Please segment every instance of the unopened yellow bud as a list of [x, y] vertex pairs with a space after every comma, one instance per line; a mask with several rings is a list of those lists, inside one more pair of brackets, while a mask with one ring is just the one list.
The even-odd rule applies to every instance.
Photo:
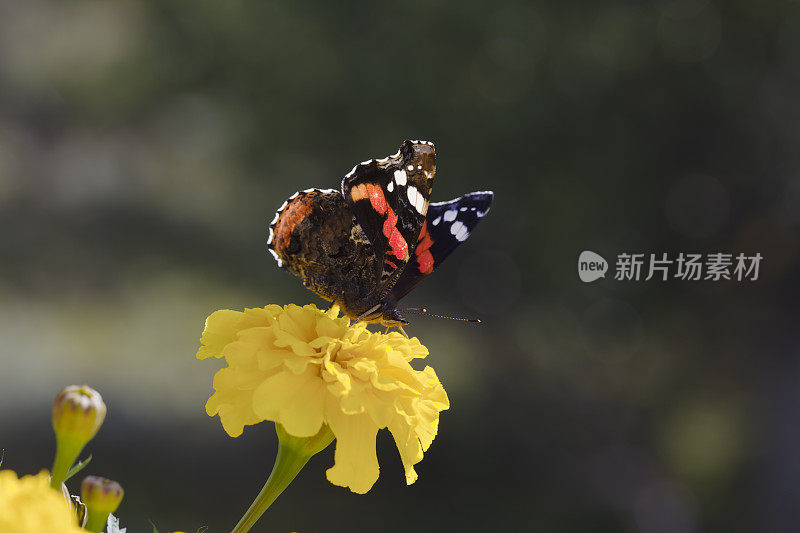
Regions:
[[106, 408], [101, 396], [98, 392], [87, 386], [77, 386], [73, 385], [66, 388], [59, 393], [53, 405], [52, 422], [56, 437], [56, 453], [51, 478], [51, 486], [57, 490], [65, 479], [69, 470], [86, 444], [96, 435], [105, 418]]
[[97, 433], [104, 420], [106, 413], [106, 407], [99, 393], [86, 385], [80, 386], [73, 385], [66, 388], [60, 392], [54, 403], [52, 417], [53, 427], [58, 437], [68, 439], [85, 444], [89, 442]]
[[121, 486], [115, 481], [96, 476], [87, 476], [83, 481], [81, 485], [81, 499], [86, 506], [87, 510], [87, 521], [84, 529], [96, 532], [103, 532], [108, 519], [108, 515], [116, 510], [120, 504], [123, 498], [124, 492]]

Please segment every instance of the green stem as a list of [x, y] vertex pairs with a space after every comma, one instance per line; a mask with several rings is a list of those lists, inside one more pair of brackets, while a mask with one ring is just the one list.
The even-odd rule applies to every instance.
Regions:
[[319, 433], [313, 437], [303, 438], [294, 437], [286, 433], [282, 426], [276, 423], [276, 429], [279, 439], [278, 451], [275, 463], [270, 476], [250, 507], [231, 533], [247, 533], [275, 500], [290, 484], [312, 456], [325, 448], [332, 442], [334, 437], [327, 426], [323, 426]]
[[266, 483], [248, 510], [233, 530], [233, 533], [243, 533], [249, 531], [266, 510], [291, 482], [301, 470], [310, 458], [287, 449], [283, 446], [279, 445], [278, 453], [274, 467]]
[[87, 520], [84, 529], [91, 532], [97, 533], [101, 533], [104, 531], [107, 524], [109, 512], [104, 513], [93, 510], [87, 506]]
[[56, 490], [61, 490], [61, 486], [67, 477], [68, 473], [70, 469], [77, 459], [84, 446], [84, 443], [76, 443], [67, 439], [56, 438], [56, 453], [53, 466], [51, 472], [50, 486]]

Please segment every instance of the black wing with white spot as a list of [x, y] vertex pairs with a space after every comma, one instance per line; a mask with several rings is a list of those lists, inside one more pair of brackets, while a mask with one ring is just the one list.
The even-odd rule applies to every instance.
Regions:
[[380, 282], [394, 282], [411, 257], [413, 246], [425, 221], [435, 170], [435, 150], [432, 142], [405, 140], [396, 154], [380, 159], [368, 160], [357, 165], [347, 174], [342, 182], [342, 195], [372, 245], [378, 258], [383, 265]]
[[420, 233], [411, 259], [393, 289], [392, 294], [396, 300], [402, 298], [428, 275], [433, 272], [456, 247], [467, 239], [478, 223], [490, 210], [494, 194], [490, 191], [470, 193], [450, 201], [429, 204], [426, 220]]

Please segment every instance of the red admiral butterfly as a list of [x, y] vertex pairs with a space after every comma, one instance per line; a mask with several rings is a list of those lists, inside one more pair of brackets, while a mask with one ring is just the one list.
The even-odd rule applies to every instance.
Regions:
[[327, 300], [337, 303], [346, 314], [354, 319], [391, 326], [398, 326], [408, 323], [397, 308], [397, 302], [439, 266], [448, 255], [468, 237], [478, 222], [489, 210], [494, 192], [474, 192], [447, 202], [429, 203], [435, 169], [435, 150], [432, 142], [406, 140], [395, 155], [359, 163], [342, 181], [341, 192], [329, 189], [308, 189], [294, 194], [280, 207], [269, 227], [268, 249], [282, 268], [301, 278], [305, 286]]

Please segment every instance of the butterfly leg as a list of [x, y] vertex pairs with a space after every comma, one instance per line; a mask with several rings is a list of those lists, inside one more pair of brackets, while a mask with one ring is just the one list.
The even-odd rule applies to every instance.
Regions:
[[398, 325], [397, 327], [400, 332], [408, 339], [409, 337], [407, 333], [405, 331], [401, 325]]

